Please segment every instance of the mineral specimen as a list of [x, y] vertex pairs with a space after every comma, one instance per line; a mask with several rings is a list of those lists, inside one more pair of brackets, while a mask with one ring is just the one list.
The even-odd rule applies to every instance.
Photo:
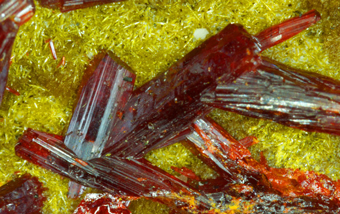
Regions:
[[107, 214], [128, 214], [132, 213], [128, 210], [128, 207], [130, 203], [130, 201], [125, 201], [119, 198], [118, 198], [106, 193], [102, 194], [95, 193], [91, 193], [86, 195], [77, 208], [74, 212], [74, 214], [92, 214], [96, 213]]
[[231, 83], [241, 75], [250, 71], [255, 71], [260, 64], [261, 58], [258, 54], [265, 49], [281, 42], [300, 32], [319, 20], [320, 16], [317, 12], [313, 10], [300, 17], [292, 19], [270, 28], [262, 32], [255, 37], [251, 36], [239, 25], [230, 24], [216, 35], [207, 40], [199, 47], [193, 50], [175, 64], [167, 71], [161, 74], [134, 91], [124, 110], [124, 118], [117, 122], [107, 142], [103, 151], [104, 154], [111, 153], [118, 157], [128, 157], [130, 156], [141, 157], [151, 150], [158, 147], [162, 143], [185, 129], [190, 123], [208, 113], [211, 110], [199, 100], [205, 91], [214, 90], [218, 84], [227, 84]]
[[115, 2], [124, 1], [125, 0], [39, 0], [41, 5], [41, 6], [54, 9], [60, 9], [61, 12], [66, 12], [74, 10], [79, 9], [90, 7], [97, 5], [111, 3]]
[[340, 81], [332, 79], [328, 77], [310, 72], [294, 69], [277, 62], [267, 59], [265, 59], [255, 72], [248, 73], [238, 78], [235, 82], [228, 84], [222, 84], [218, 85], [215, 91], [202, 96], [201, 101], [214, 107], [253, 117], [269, 119], [285, 125], [309, 131], [323, 132], [336, 135], [340, 135], [340, 115], [339, 111], [340, 107]]
[[28, 21], [33, 15], [35, 10], [34, 4], [32, 0], [4, 0], [0, 2], [0, 106], [2, 101], [7, 81], [8, 71], [10, 64], [10, 60], [12, 48], [13, 43], [19, 27], [21, 25]]
[[40, 213], [43, 203], [46, 199], [42, 194], [46, 189], [42, 187], [42, 183], [39, 182], [37, 178], [32, 176], [28, 174], [25, 174], [20, 177], [15, 179], [4, 185], [0, 187], [0, 213], [5, 214], [9, 213], [18, 214], [27, 214]]

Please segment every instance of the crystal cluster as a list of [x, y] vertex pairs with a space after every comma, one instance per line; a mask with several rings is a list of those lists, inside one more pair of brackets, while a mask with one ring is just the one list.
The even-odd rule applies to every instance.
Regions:
[[4, 92], [6, 88], [7, 77], [8, 75], [8, 71], [10, 64], [10, 59], [12, 50], [12, 46], [19, 27], [21, 25], [28, 21], [33, 15], [35, 10], [35, 6], [34, 5], [33, 0], [4, 0], [0, 2], [0, 106], [2, 101]]
[[79, 9], [90, 7], [97, 5], [105, 4], [110, 3], [122, 1], [125, 1], [123, 0], [39, 0], [41, 5], [41, 6], [54, 9], [58, 9], [62, 12], [66, 12], [74, 10]]
[[[271, 64], [260, 56], [260, 52], [289, 38], [318, 21], [320, 17], [316, 11], [312, 11], [265, 30], [256, 36], [251, 36], [239, 25], [231, 24], [173, 65], [169, 70], [159, 75], [136, 90], [132, 91], [135, 77], [130, 68], [116, 58], [112, 59], [109, 55], [99, 55], [85, 73], [88, 78], [81, 91], [77, 105], [66, 136], [58, 136], [28, 129], [18, 142], [15, 148], [17, 155], [33, 163], [65, 176], [82, 185], [99, 189], [115, 196], [106, 195], [95, 203], [99, 211], [117, 203], [116, 197], [120, 197], [127, 201], [140, 197], [146, 197], [166, 204], [176, 211], [201, 212], [223, 212], [228, 210], [230, 204], [236, 200], [241, 201], [243, 208], [256, 212], [278, 212], [289, 211], [304, 212], [324, 210], [329, 211], [337, 211], [340, 202], [338, 194], [339, 184], [322, 175], [311, 172], [303, 172], [298, 170], [276, 169], [268, 166], [264, 157], [258, 162], [252, 158], [246, 146], [256, 143], [255, 137], [248, 137], [238, 142], [213, 121], [204, 117], [211, 109], [209, 97], [220, 97], [220, 86], [229, 86], [246, 76], [263, 70], [264, 65], [274, 71], [290, 72]], [[220, 176], [216, 179], [201, 181], [197, 175], [187, 168], [172, 168], [186, 178], [185, 182], [150, 164], [143, 156], [153, 149], [162, 147], [183, 139], [187, 140], [185, 144], [207, 164], [216, 170]], [[76, 212], [81, 212], [88, 209], [84, 206], [91, 206], [89, 200], [84, 200]], [[80, 186], [70, 184], [72, 195], [79, 195]], [[328, 91], [320, 86], [318, 90], [325, 93]], [[327, 85], [325, 78], [320, 81]], [[291, 71], [287, 78], [295, 74]]]
[[0, 187], [0, 213], [5, 214], [9, 213], [18, 214], [27, 214], [40, 213], [43, 203], [46, 199], [42, 194], [46, 189], [42, 187], [42, 183], [39, 182], [37, 178], [32, 176], [28, 174], [25, 174], [20, 177], [15, 179]]

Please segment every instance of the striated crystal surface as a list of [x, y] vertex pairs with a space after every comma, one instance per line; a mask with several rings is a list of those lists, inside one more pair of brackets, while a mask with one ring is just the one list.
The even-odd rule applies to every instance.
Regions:
[[228, 84], [222, 84], [218, 85], [215, 91], [207, 94], [203, 95], [201, 100], [205, 103], [222, 109], [253, 117], [269, 119], [288, 126], [301, 129], [308, 131], [313, 131], [322, 132], [339, 135], [340, 125], [340, 81], [318, 74], [301, 70], [291, 68], [280, 63], [267, 59], [262, 62], [262, 64], [256, 72], [247, 73], [238, 78], [235, 82]]
[[55, 9], [60, 9], [61, 12], [66, 12], [74, 10], [79, 9], [90, 7], [97, 5], [105, 4], [110, 3], [123, 1], [125, 0], [40, 0], [40, 4], [44, 7]]
[[46, 189], [42, 187], [42, 183], [39, 182], [37, 178], [32, 176], [28, 174], [25, 174], [20, 177], [15, 179], [0, 187], [0, 213], [5, 214], [13, 213], [14, 214], [23, 214], [40, 213], [43, 203], [46, 199], [42, 194]]
[[[140, 197], [146, 197], [166, 204], [174, 209], [183, 210], [190, 212], [224, 212], [232, 207], [235, 200], [245, 211], [256, 212], [314, 212], [337, 211], [339, 207], [339, 197], [340, 183], [331, 181], [327, 176], [317, 174], [313, 172], [302, 172], [298, 170], [280, 169], [275, 169], [268, 166], [263, 157], [260, 163], [251, 158], [248, 150], [229, 136], [216, 124], [206, 119], [202, 119], [195, 122], [193, 126], [194, 132], [187, 137], [201, 155], [200, 157], [213, 167], [217, 168], [222, 177], [212, 180], [206, 180], [199, 183], [191, 182], [191, 186], [153, 166], [144, 159], [121, 159], [113, 157], [106, 157], [93, 159], [87, 162], [78, 158], [62, 144], [61, 137], [30, 130], [21, 138], [16, 146], [16, 152], [20, 157], [72, 179], [80, 183], [109, 193], [124, 200], [131, 200]], [[193, 172], [184, 172], [190, 174], [189, 178], [194, 176]]]
[[21, 25], [28, 21], [33, 15], [35, 10], [34, 4], [32, 0], [4, 0], [0, 2], [0, 106], [2, 101], [7, 81], [8, 74], [8, 70], [10, 65], [10, 60], [12, 48], [13, 43], [19, 27]]
[[127, 66], [116, 57], [114, 61], [109, 55], [105, 55], [103, 58], [99, 57], [97, 62], [93, 62], [93, 65], [88, 68], [94, 70], [93, 74], [89, 79], [83, 88], [68, 128], [68, 132], [65, 138], [65, 142], [66, 146], [76, 153], [77, 156], [82, 159], [87, 160], [97, 157], [99, 157], [110, 132], [113, 128], [114, 124], [123, 119], [122, 113], [127, 101], [130, 97], [133, 89], [135, 78], [135, 74], [129, 71]]
[[92, 193], [86, 195], [74, 212], [74, 214], [93, 214], [97, 213], [106, 214], [129, 214], [131, 213], [128, 209], [129, 204], [130, 206], [130, 201], [126, 201], [119, 198], [106, 193], [102, 194], [96, 193]]
[[176, 209], [178, 207], [185, 209], [189, 209], [193, 211], [201, 209], [210, 209], [215, 202], [211, 200], [208, 196], [200, 194], [199, 192], [182, 181], [158, 168], [153, 166], [144, 159], [121, 159], [114, 157], [105, 157], [93, 159], [89, 161], [85, 161], [80, 159], [61, 142], [62, 137], [48, 134], [28, 129], [18, 142], [15, 148], [17, 155], [31, 162], [67, 177], [83, 185], [101, 190], [120, 197], [145, 197], [153, 199], [166, 204]]
[[[306, 14], [298, 18], [292, 19], [271, 28], [260, 34], [256, 38], [248, 34], [241, 26], [232, 24], [228, 26], [216, 35], [207, 40], [200, 46], [192, 51], [176, 63], [167, 71], [161, 74], [134, 91], [124, 110], [124, 118], [116, 124], [104, 149], [104, 154], [109, 153], [119, 157], [141, 157], [149, 151], [155, 148], [170, 138], [185, 130], [190, 123], [206, 114], [211, 109], [200, 101], [201, 96], [208, 91], [214, 90], [218, 84], [227, 84], [231, 83], [241, 75], [257, 69], [260, 64], [261, 59], [258, 54], [266, 48], [283, 41], [294, 35], [319, 20], [319, 14], [315, 11], [311, 11]], [[282, 39], [268, 40], [272, 35], [276, 37], [279, 35]], [[272, 34], [273, 30], [279, 30], [277, 34]], [[297, 22], [300, 27], [297, 29], [291, 26], [296, 26]]]

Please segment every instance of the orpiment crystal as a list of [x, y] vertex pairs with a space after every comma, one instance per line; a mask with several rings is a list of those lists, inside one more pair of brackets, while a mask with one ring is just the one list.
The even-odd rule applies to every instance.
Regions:
[[4, 0], [0, 2], [0, 106], [2, 101], [7, 81], [8, 71], [10, 64], [10, 60], [12, 48], [13, 43], [19, 27], [21, 25], [28, 21], [33, 15], [35, 10], [34, 4], [32, 0]]
[[22, 214], [40, 213], [43, 203], [46, 199], [42, 194], [46, 189], [42, 187], [42, 183], [40, 183], [36, 177], [32, 177], [29, 173], [15, 179], [4, 185], [0, 189], [0, 213], [5, 214], [9, 213]]
[[260, 64], [261, 59], [258, 54], [265, 49], [285, 40], [306, 28], [320, 19], [319, 14], [315, 11], [311, 11], [300, 17], [290, 20], [268, 29], [261, 33], [255, 38], [247, 33], [241, 26], [232, 24], [228, 26], [216, 35], [207, 40], [199, 47], [193, 50], [182, 59], [176, 63], [167, 71], [161, 74], [134, 91], [132, 97], [128, 102], [124, 111], [124, 118], [117, 123], [105, 147], [103, 154], [110, 153], [120, 157], [128, 157], [130, 156], [141, 157], [149, 151], [158, 147], [162, 143], [187, 128], [190, 123], [206, 114], [210, 109], [200, 101], [201, 96], [206, 92], [215, 89], [218, 84], [227, 84], [231, 83], [241, 75], [257, 69]]
[[91, 193], [86, 195], [77, 208], [74, 212], [74, 214], [93, 214], [97, 213], [104, 214], [128, 214], [132, 213], [128, 210], [128, 207], [130, 203], [130, 201], [126, 201], [119, 198], [106, 193], [102, 194], [95, 193]]
[[240, 76], [235, 82], [228, 84], [222, 84], [218, 85], [215, 91], [204, 95], [201, 100], [206, 103], [214, 107], [253, 117], [269, 119], [288, 126], [309, 131], [323, 132], [336, 135], [340, 135], [340, 81], [315, 73], [294, 69], [274, 61], [267, 59], [262, 62], [257, 71]]
[[54, 9], [60, 9], [61, 12], [66, 12], [74, 10], [79, 9], [90, 7], [97, 5], [105, 4], [110, 3], [123, 1], [125, 0], [39, 0], [41, 5], [41, 6]]

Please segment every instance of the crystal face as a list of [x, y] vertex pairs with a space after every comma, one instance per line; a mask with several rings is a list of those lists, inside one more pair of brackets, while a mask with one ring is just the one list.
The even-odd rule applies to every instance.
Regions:
[[222, 84], [218, 85], [215, 91], [204, 95], [201, 100], [205, 103], [214, 107], [253, 117], [269, 119], [284, 125], [309, 131], [325, 132], [331, 134], [339, 135], [340, 123], [340, 116], [339, 112], [340, 106], [340, 81], [318, 74], [291, 68], [280, 63], [265, 59], [259, 67], [257, 71], [243, 75], [234, 82], [230, 84]]
[[43, 203], [46, 199], [42, 194], [46, 189], [42, 187], [42, 183], [39, 182], [37, 178], [32, 176], [28, 174], [25, 174], [20, 177], [15, 179], [4, 185], [0, 187], [0, 213], [10, 213], [23, 214], [40, 213]]
[[13, 43], [19, 27], [21, 25], [28, 21], [33, 15], [35, 10], [34, 4], [32, 0], [5, 0], [0, 2], [0, 106], [1, 104], [6, 86], [8, 74], [8, 70], [10, 65], [10, 60], [12, 48]]
[[45, 7], [55, 9], [60, 9], [61, 12], [66, 12], [74, 10], [79, 9], [90, 7], [97, 5], [105, 4], [110, 3], [123, 1], [125, 0], [39, 0], [42, 6]]

